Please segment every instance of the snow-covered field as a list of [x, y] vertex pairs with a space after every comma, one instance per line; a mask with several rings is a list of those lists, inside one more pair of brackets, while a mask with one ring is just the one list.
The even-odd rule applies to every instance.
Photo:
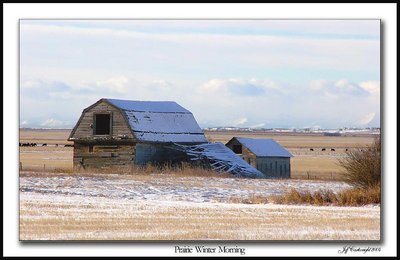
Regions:
[[203, 240], [212, 239], [237, 240], [379, 240], [380, 232], [380, 208], [376, 206], [360, 207], [327, 207], [263, 204], [248, 204], [232, 203], [231, 198], [244, 198], [255, 196], [279, 195], [291, 189], [315, 191], [319, 189], [330, 189], [336, 192], [349, 187], [342, 182], [293, 180], [270, 180], [162, 175], [158, 174], [142, 175], [84, 175], [80, 176], [63, 174], [46, 174], [42, 175], [22, 173], [20, 180], [20, 240], [27, 240], [88, 240], [102, 239], [111, 240]]

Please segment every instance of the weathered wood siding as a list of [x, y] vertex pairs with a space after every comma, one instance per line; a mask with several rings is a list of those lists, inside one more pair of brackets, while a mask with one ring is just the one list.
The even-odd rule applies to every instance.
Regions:
[[268, 176], [272, 176], [278, 178], [290, 178], [291, 167], [290, 164], [290, 158], [276, 157], [257, 157], [256, 162], [256, 168]]
[[242, 146], [242, 154], [240, 154], [241, 158], [251, 165], [256, 168], [256, 155], [249, 150], [249, 149], [244, 146], [239, 142], [235, 139], [226, 144], [226, 146], [232, 150], [234, 150], [234, 145], [238, 145]]
[[133, 164], [135, 159], [135, 144], [110, 144], [104, 145], [100, 144], [96, 145], [91, 145], [84, 143], [75, 143], [74, 148], [74, 154], [73, 161], [74, 167], [92, 168], [96, 168], [116, 166], [128, 166]]
[[107, 113], [111, 112], [112, 124], [111, 137], [117, 138], [118, 137], [126, 136], [126, 138], [133, 138], [132, 133], [127, 124], [122, 114], [119, 110], [105, 102], [100, 102], [96, 106], [85, 112], [74, 133], [72, 138], [85, 139], [92, 139], [96, 136], [93, 135], [93, 130], [91, 127], [92, 124], [94, 124], [94, 113]]

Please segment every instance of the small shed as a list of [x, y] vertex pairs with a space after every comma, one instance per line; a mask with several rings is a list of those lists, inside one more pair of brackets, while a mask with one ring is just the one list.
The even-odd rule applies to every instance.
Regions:
[[244, 160], [268, 177], [281, 178], [290, 178], [291, 168], [290, 159], [293, 155], [273, 139], [257, 139], [238, 137], [234, 137], [225, 145], [228, 147], [235, 153], [241, 156], [243, 160]]
[[77, 123], [73, 129], [68, 139], [74, 142], [74, 152], [73, 159], [74, 167], [92, 167], [119, 166], [135, 164], [144, 165], [148, 163], [159, 164], [180, 162], [186, 160], [186, 154], [171, 148], [173, 143], [189, 145], [208, 143], [202, 130], [197, 123], [192, 113], [175, 102], [169, 101], [141, 101], [110, 99], [103, 98], [84, 109]]

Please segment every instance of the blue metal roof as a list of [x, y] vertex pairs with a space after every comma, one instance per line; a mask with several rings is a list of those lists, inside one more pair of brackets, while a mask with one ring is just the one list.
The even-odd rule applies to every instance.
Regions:
[[176, 103], [171, 101], [134, 101], [128, 100], [106, 99], [107, 101], [121, 110], [128, 122], [128, 124], [136, 138], [141, 141], [156, 142], [198, 143], [203, 143], [207, 141], [202, 130], [197, 123], [192, 113]]
[[238, 137], [233, 137], [235, 138], [244, 146], [247, 148], [257, 156], [264, 157], [293, 157], [293, 155], [287, 151], [287, 150], [274, 140], [272, 139], [257, 139]]
[[142, 112], [154, 112], [175, 113], [190, 113], [190, 112], [175, 102], [171, 101], [139, 101], [127, 100], [109, 99], [105, 99], [109, 102], [115, 106], [123, 110], [135, 111]]

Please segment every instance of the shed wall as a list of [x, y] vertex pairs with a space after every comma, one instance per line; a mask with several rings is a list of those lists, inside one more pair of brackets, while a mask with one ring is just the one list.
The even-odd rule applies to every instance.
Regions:
[[290, 158], [276, 157], [257, 157], [256, 162], [256, 168], [268, 176], [271, 176], [279, 178], [290, 178], [290, 171], [291, 173], [290, 164]]

